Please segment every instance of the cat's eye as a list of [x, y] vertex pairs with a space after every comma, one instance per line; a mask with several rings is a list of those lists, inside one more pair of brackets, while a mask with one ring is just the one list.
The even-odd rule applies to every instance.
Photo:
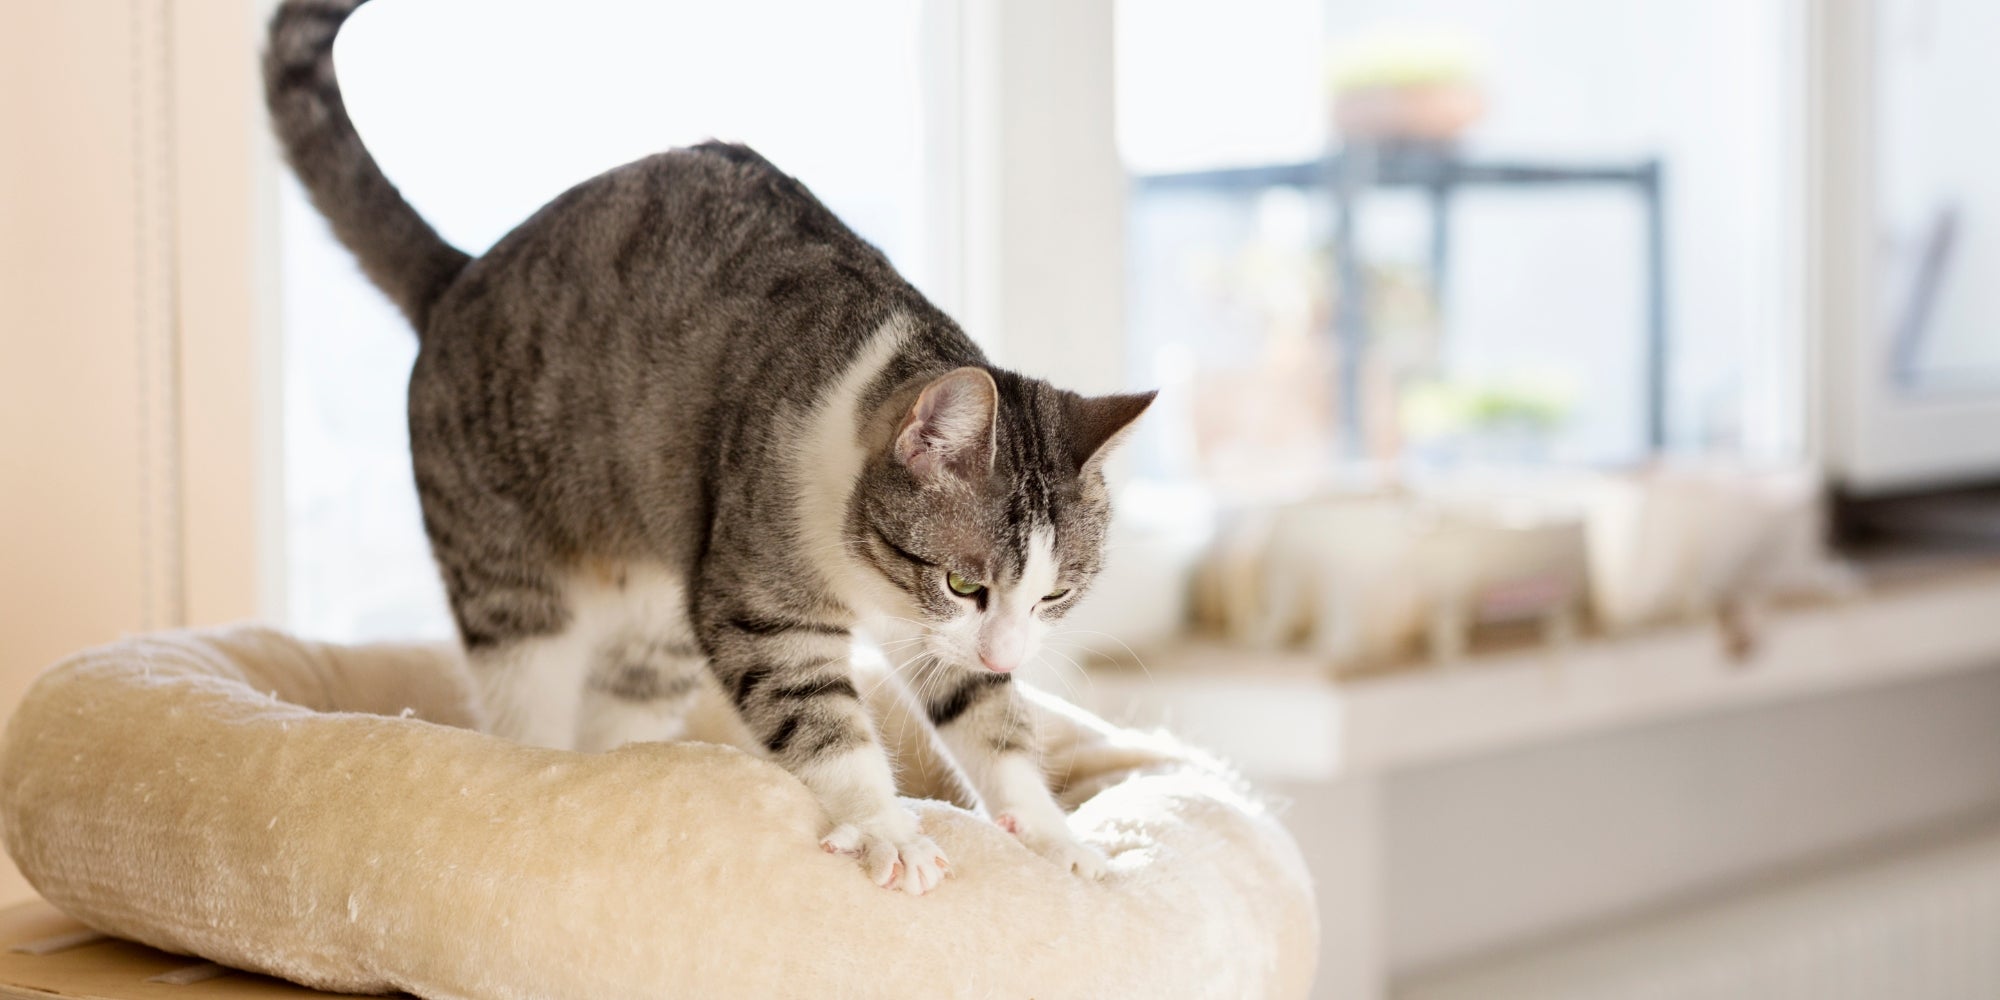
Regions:
[[1045, 602], [1052, 602], [1060, 600], [1070, 592], [1069, 588], [1062, 588], [1053, 591], [1045, 595], [1042, 599]]
[[985, 589], [983, 585], [971, 580], [955, 571], [948, 571], [946, 579], [947, 585], [955, 594], [966, 597], [975, 597]]

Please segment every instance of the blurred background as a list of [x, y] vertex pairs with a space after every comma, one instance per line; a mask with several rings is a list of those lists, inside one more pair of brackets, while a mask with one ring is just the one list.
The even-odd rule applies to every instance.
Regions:
[[[1085, 391], [1163, 390], [1116, 470], [1120, 518], [1106, 575], [1039, 672], [1043, 683], [1119, 720], [1167, 726], [1236, 760], [1302, 840], [1322, 898], [1322, 997], [1997, 997], [2000, 986], [2000, 490], [2000, 261], [2000, 141], [1985, 124], [2000, 8], [1983, 0], [919, 0], [664, 2], [657, 0], [383, 0], [352, 19], [336, 52], [351, 115], [385, 170], [450, 241], [475, 254], [568, 185], [641, 155], [714, 136], [747, 142], [801, 178], [1006, 365]], [[138, 630], [258, 617], [340, 641], [450, 635], [409, 472], [403, 394], [416, 341], [339, 248], [274, 155], [254, 75], [266, 0], [15, 1], [0, 15], [0, 438], [0, 700], [67, 651]]]

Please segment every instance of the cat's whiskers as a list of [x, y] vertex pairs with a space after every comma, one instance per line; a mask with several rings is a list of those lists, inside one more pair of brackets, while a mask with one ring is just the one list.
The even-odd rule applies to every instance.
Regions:
[[[937, 656], [928, 654], [919, 661], [923, 666], [914, 676], [915, 686], [911, 693], [915, 701], [914, 709], [928, 719], [928, 711], [930, 687], [945, 670], [941, 660]], [[900, 728], [898, 734], [898, 744], [901, 742], [908, 729]], [[911, 717], [903, 719], [902, 726], [907, 727], [914, 716], [914, 712]]]
[[884, 684], [896, 679], [906, 666], [914, 664], [914, 660], [904, 663], [888, 660], [887, 667], [861, 695], [860, 699], [865, 705]]
[[928, 647], [929, 636], [917, 636], [876, 645], [877, 652], [889, 664], [892, 671], [900, 669], [919, 658], [934, 655]]
[[1081, 629], [1071, 626], [1066, 626], [1060, 631], [1051, 636], [1051, 640], [1070, 634], [1098, 635], [1118, 644], [1134, 664], [1138, 666], [1149, 681], [1153, 679], [1150, 669], [1134, 649], [1128, 644], [1113, 634], [1099, 630]]
[[936, 626], [928, 622], [891, 615], [881, 615], [878, 620], [898, 622], [914, 626], [928, 633], [937, 631]]
[[914, 666], [906, 690], [914, 702], [911, 715], [899, 720], [899, 743], [916, 712], [924, 712], [925, 699], [924, 694], [930, 678], [935, 672], [936, 659], [926, 655], [913, 662]]
[[[1075, 756], [1073, 752], [1065, 754], [1064, 765], [1060, 776], [1047, 766], [1047, 755], [1038, 748], [1036, 762], [1042, 771], [1045, 783], [1052, 789], [1066, 788], [1075, 766]], [[1070, 657], [1058, 650], [1048, 647], [1045, 640], [1044, 652], [1050, 653], [1069, 661], [1070, 665], [1083, 674], [1086, 680], [1090, 680], [1088, 673]], [[1070, 695], [1072, 701], [1080, 701], [1077, 691], [1063, 675], [1060, 670], [1052, 670], [1053, 675], [1063, 682]]]
[[[1078, 547], [1102, 543], [1110, 501], [1098, 459], [1153, 400], [1151, 393], [1085, 397], [992, 366], [965, 333], [925, 303], [882, 310], [871, 331], [846, 322], [790, 322], [789, 315], [835, 316], [858, 302], [904, 302], [913, 294], [885, 259], [786, 174], [748, 147], [713, 142], [648, 158], [582, 183], [513, 230], [500, 252], [474, 259], [443, 240], [390, 184], [342, 109], [333, 71], [334, 31], [359, 1], [291, 2], [273, 20], [271, 50], [286, 56], [265, 79], [272, 124], [310, 195], [366, 272], [424, 335], [408, 391], [411, 462], [429, 538], [485, 701], [503, 735], [526, 742], [586, 750], [655, 734], [650, 713], [601, 710], [593, 680], [635, 666], [662, 672], [691, 638], [708, 658], [708, 679], [766, 677], [787, 687], [744, 685], [729, 706], [874, 854], [892, 849], [909, 879], [937, 846], [912, 833], [875, 760], [847, 749], [883, 738], [866, 711], [833, 710], [820, 696], [849, 693], [824, 682], [805, 699], [778, 693], [822, 672], [826, 609], [888, 583], [933, 588], [902, 608], [944, 607], [950, 575], [897, 543], [949, 534], [975, 557], [1017, 548], [1024, 566], [1059, 566], [1058, 528]], [[933, 696], [981, 694], [969, 636], [900, 618], [867, 697], [915, 694], [921, 727]], [[1012, 710], [976, 712], [958, 746], [987, 758], [1021, 742], [1028, 718]], [[481, 487], [538, 468], [564, 468], [563, 488], [497, 498]], [[533, 417], [533, 434], [466, 434], [466, 430]], [[576, 324], [566, 308], [585, 299], [605, 306], [597, 322]], [[1017, 454], [996, 445], [1017, 433], [1055, 446]], [[591, 552], [607, 562], [574, 579], [571, 552]], [[763, 303], [773, 273], [794, 286], [781, 303]], [[553, 261], [574, 297], [545, 294]], [[732, 617], [692, 621], [686, 611], [726, 605]], [[951, 502], [932, 487], [964, 488], [978, 503]], [[625, 232], [615, 256], [597, 251], [612, 232]], [[619, 565], [617, 587], [597, 586], [612, 563]], [[764, 336], [773, 323], [797, 328], [785, 337]], [[607, 413], [647, 416], [607, 423]]]
[[[1094, 678], [1089, 670], [1081, 665], [1076, 659], [1061, 650], [1050, 647], [1045, 647], [1045, 652], [1060, 658], [1081, 677], [1089, 688], [1094, 690]], [[1075, 687], [1070, 685], [1059, 670], [1054, 670], [1055, 674], [1059, 679], [1063, 679], [1073, 697], [1077, 694]]]
[[[1075, 686], [1058, 666], [1053, 661], [1044, 660], [1041, 661], [1050, 667], [1048, 673], [1062, 684], [1073, 702], [1079, 699], [1079, 694]], [[1045, 648], [1042, 652], [1059, 657], [1065, 656], [1058, 651]], [[1070, 662], [1074, 665], [1074, 661]]]

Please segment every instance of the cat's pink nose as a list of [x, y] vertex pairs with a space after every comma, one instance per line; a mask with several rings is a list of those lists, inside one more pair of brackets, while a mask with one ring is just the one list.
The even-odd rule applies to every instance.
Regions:
[[987, 653], [982, 652], [979, 657], [983, 665], [992, 672], [1004, 674], [1012, 672], [1018, 666], [1018, 662], [999, 659]]

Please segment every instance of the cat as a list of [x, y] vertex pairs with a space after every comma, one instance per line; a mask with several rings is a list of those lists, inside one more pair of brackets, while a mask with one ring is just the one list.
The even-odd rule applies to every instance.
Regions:
[[492, 732], [521, 742], [593, 752], [673, 736], [707, 669], [771, 758], [812, 791], [831, 819], [821, 847], [854, 857], [875, 884], [919, 895], [942, 882], [949, 861], [896, 798], [892, 767], [858, 696], [850, 667], [856, 629], [902, 650], [929, 718], [989, 816], [1042, 856], [1083, 877], [1102, 877], [1106, 858], [1073, 836], [1039, 766], [1029, 713], [1010, 679], [1097, 575], [1110, 511], [1104, 460], [1154, 398], [1152, 392], [1087, 397], [990, 365], [976, 344], [800, 184], [747, 147], [711, 141], [611, 169], [555, 198], [476, 260], [447, 244], [402, 197], [366, 151], [345, 110], [331, 61], [335, 32], [362, 0], [286, 0], [273, 17], [264, 63], [267, 103], [285, 155], [319, 212], [420, 337], [408, 393], [411, 451], [424, 524]]

